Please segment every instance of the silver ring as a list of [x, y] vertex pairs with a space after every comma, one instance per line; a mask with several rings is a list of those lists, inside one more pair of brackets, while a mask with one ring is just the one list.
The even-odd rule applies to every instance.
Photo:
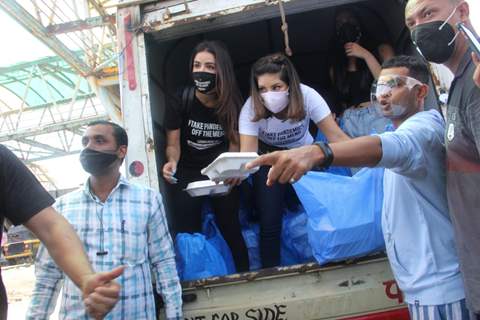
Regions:
[[289, 181], [290, 185], [291, 184], [295, 183], [295, 179], [293, 178], [292, 177]]

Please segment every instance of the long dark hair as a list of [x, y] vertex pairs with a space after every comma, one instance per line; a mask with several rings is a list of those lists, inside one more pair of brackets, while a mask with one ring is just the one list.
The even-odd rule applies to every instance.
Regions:
[[[330, 58], [330, 64], [332, 67], [332, 81], [337, 94], [336, 101], [342, 103], [347, 103], [348, 101], [351, 90], [350, 83], [348, 79], [348, 58], [345, 53], [344, 44], [339, 42], [337, 38], [337, 31], [331, 41], [331, 48], [333, 48]], [[335, 24], [340, 14], [345, 13], [352, 16], [360, 28], [361, 36], [358, 43], [373, 54], [378, 59], [376, 53], [377, 49], [373, 46], [371, 42], [367, 42], [370, 37], [366, 33], [366, 29], [363, 25], [361, 20], [356, 12], [355, 7], [351, 6], [338, 8], [335, 13]], [[369, 90], [374, 79], [364, 60], [356, 58], [356, 66], [357, 70], [360, 74], [360, 80], [357, 84], [361, 90]], [[335, 32], [338, 27], [335, 25]]]
[[270, 117], [272, 114], [264, 105], [258, 87], [258, 77], [265, 74], [279, 74], [281, 80], [289, 86], [289, 104], [286, 110], [286, 118], [289, 119], [299, 121], [305, 118], [306, 114], [304, 107], [303, 95], [301, 91], [299, 77], [292, 63], [286, 56], [281, 53], [277, 53], [265, 56], [256, 61], [252, 67], [250, 80], [251, 96], [255, 114], [252, 120], [254, 122]]
[[217, 41], [202, 41], [193, 50], [190, 60], [190, 71], [193, 70], [193, 64], [196, 55], [201, 52], [209, 52], [215, 57], [216, 79], [216, 86], [217, 100], [216, 113], [226, 135], [231, 142], [235, 143], [239, 143], [238, 132], [238, 121], [242, 100], [235, 75], [232, 61], [227, 49], [223, 44]]

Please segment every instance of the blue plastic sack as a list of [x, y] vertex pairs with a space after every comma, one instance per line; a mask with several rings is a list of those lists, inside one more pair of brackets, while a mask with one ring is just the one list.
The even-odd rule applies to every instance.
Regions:
[[175, 243], [176, 255], [176, 263], [179, 276], [182, 281], [201, 279], [216, 276], [220, 276], [228, 274], [227, 267], [223, 258], [219, 251], [209, 242], [203, 234], [197, 233], [192, 234], [186, 233], [179, 233], [176, 237]]
[[308, 223], [307, 227], [309, 240], [315, 258], [321, 264], [332, 261], [337, 261], [360, 256], [384, 250], [384, 242], [381, 227], [381, 214], [383, 202], [383, 169], [367, 169], [362, 170], [352, 177], [346, 177], [320, 172], [310, 172], [293, 185], [298, 196], [308, 216]]
[[202, 231], [205, 236], [206, 240], [219, 252], [226, 266], [227, 270], [226, 274], [231, 274], [236, 273], [236, 270], [233, 258], [229, 247], [223, 237], [220, 231], [215, 223], [213, 213], [205, 215], [202, 227]]
[[308, 217], [302, 206], [299, 206], [298, 210], [294, 211], [286, 210], [283, 217], [281, 255], [281, 265], [285, 266], [310, 262], [314, 260], [312, 249], [308, 239], [307, 225]]

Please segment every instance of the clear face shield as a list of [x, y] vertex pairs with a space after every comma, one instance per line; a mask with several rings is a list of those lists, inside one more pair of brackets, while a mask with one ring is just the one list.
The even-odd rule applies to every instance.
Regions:
[[406, 114], [407, 106], [401, 103], [403, 101], [392, 101], [392, 97], [394, 89], [408, 88], [409, 91], [418, 85], [422, 85], [421, 82], [413, 78], [407, 76], [393, 75], [387, 75], [381, 77], [372, 84], [370, 98], [371, 96], [371, 102], [376, 108], [379, 113], [386, 117], [391, 119], [400, 118]]

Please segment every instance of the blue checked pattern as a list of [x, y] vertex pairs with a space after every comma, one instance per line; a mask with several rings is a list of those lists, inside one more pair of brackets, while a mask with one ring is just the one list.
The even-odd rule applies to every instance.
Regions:
[[[181, 288], [176, 270], [173, 246], [168, 230], [161, 195], [154, 190], [130, 183], [122, 176], [104, 204], [91, 194], [88, 182], [80, 189], [58, 199], [55, 207], [73, 226], [83, 243], [86, 252], [92, 265], [97, 272], [106, 271], [121, 265], [127, 266], [122, 276], [117, 279], [122, 288], [118, 303], [105, 319], [156, 319], [152, 283], [152, 272], [155, 276], [157, 289], [165, 302], [167, 319], [182, 319], [182, 311]], [[49, 255], [45, 247], [40, 246], [35, 267], [36, 282], [26, 319], [47, 319], [54, 310], [59, 290], [63, 289], [60, 311], [60, 319], [89, 319], [85, 312], [80, 290], [59, 269]], [[103, 220], [104, 241], [102, 246], [101, 235], [102, 225]], [[100, 256], [96, 253], [105, 250], [108, 254]]]

